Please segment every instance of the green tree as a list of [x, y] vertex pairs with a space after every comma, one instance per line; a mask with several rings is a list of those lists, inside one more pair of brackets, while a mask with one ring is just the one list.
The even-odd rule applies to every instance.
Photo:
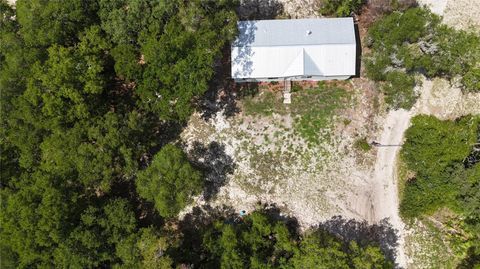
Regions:
[[391, 260], [386, 259], [379, 247], [369, 245], [363, 248], [359, 246], [357, 242], [353, 241], [349, 245], [350, 258], [349, 258], [354, 268], [359, 269], [370, 269], [375, 268], [390, 269], [394, 269], [394, 264]]
[[293, 254], [296, 244], [294, 237], [283, 222], [274, 219], [261, 211], [256, 211], [247, 216], [241, 223], [235, 224], [218, 221], [211, 228], [207, 230], [204, 236], [203, 243], [210, 256], [208, 266], [222, 268], [275, 268], [288, 266], [288, 260]]
[[80, 221], [72, 230], [66, 239], [61, 241], [58, 247], [54, 252], [54, 262], [56, 267], [65, 268], [75, 267], [78, 268], [106, 266], [108, 264], [114, 265], [119, 264], [120, 266], [123, 262], [116, 257], [116, 247], [122, 243], [130, 235], [136, 231], [137, 227], [136, 220], [131, 207], [126, 200], [117, 198], [106, 202], [103, 207], [88, 206], [81, 214]]
[[304, 237], [298, 249], [292, 259], [293, 268], [349, 268], [348, 261], [348, 255], [343, 251], [341, 242], [333, 236], [322, 230], [314, 231]]
[[37, 46], [48, 46], [55, 43], [60, 44], [66, 44], [71, 45], [77, 41], [77, 33], [81, 31], [85, 27], [93, 23], [97, 20], [96, 12], [98, 4], [93, 0], [84, 1], [80, 0], [52, 1], [40, 0], [18, 0], [16, 3], [16, 13], [18, 21], [21, 26], [20, 32], [27, 45], [34, 47]]
[[232, 40], [236, 32], [236, 16], [233, 10], [233, 5], [231, 1], [214, 1], [204, 2], [197, 0], [179, 3], [177, 13], [171, 17], [162, 29], [153, 29], [142, 39], [140, 52], [144, 55], [145, 67], [142, 80], [139, 84], [137, 91], [145, 109], [156, 113], [164, 119], [186, 120], [192, 111], [192, 103], [195, 98], [203, 94], [208, 88], [208, 84], [214, 73], [213, 67], [218, 58], [223, 47]]
[[181, 149], [173, 145], [169, 144], [161, 149], [154, 157], [151, 164], [144, 170], [138, 173], [138, 177], [136, 181], [137, 190], [140, 196], [149, 201], [154, 202], [155, 207], [162, 216], [167, 217], [173, 217], [191, 201], [191, 196], [201, 192], [203, 185], [202, 177], [201, 173], [194, 168], [189, 162], [186, 156]]
[[417, 175], [434, 175], [444, 172], [447, 167], [455, 163], [462, 162], [466, 156], [468, 156], [477, 137], [478, 120], [469, 116], [453, 121], [443, 121], [438, 119], [433, 116], [419, 115], [412, 119], [412, 126], [406, 131], [405, 136], [406, 141], [403, 146], [400, 154], [402, 158], [406, 163], [408, 167], [417, 173]]
[[413, 118], [411, 127], [407, 130], [405, 135], [406, 141], [402, 148], [400, 155], [410, 169], [416, 173], [415, 178], [406, 184], [403, 200], [400, 205], [400, 212], [407, 217], [415, 217], [425, 213], [431, 213], [442, 206], [448, 206], [452, 209], [456, 209], [456, 197], [459, 191], [459, 185], [453, 179], [463, 165], [462, 161], [468, 156], [477, 137], [478, 119], [467, 117], [453, 121], [442, 121], [432, 116], [419, 115]]

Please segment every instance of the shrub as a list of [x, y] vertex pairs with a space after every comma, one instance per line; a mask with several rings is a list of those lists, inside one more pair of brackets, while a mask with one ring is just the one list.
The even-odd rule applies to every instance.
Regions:
[[421, 8], [412, 8], [403, 13], [397, 12], [391, 14], [373, 24], [368, 33], [369, 37], [372, 41], [372, 47], [376, 50], [386, 50], [390, 52], [397, 46], [400, 46], [406, 42], [409, 43], [415, 43], [422, 37], [433, 31], [440, 21], [439, 17], [433, 14], [428, 10]]
[[[459, 31], [444, 25], [440, 24], [440, 18], [426, 9], [420, 8], [407, 9], [404, 13], [396, 12], [391, 14], [374, 23], [368, 32], [367, 45], [372, 48], [372, 52], [365, 62], [367, 76], [376, 81], [383, 81], [388, 80], [385, 73], [392, 68], [405, 69], [407, 73], [419, 72], [429, 77], [438, 76], [449, 78], [460, 75], [463, 88], [474, 92], [480, 88], [480, 72], [478, 66], [480, 59], [480, 38], [477, 34]], [[407, 82], [402, 76], [401, 80], [394, 81], [403, 85], [402, 89], [406, 90]], [[403, 91], [408, 95], [404, 98], [412, 101], [411, 91]]]
[[375, 53], [370, 57], [366, 58], [365, 63], [367, 77], [375, 81], [384, 81], [386, 77], [385, 74], [385, 69], [392, 64], [391, 61], [390, 57], [385, 53]]
[[403, 108], [404, 109], [410, 109], [414, 104], [418, 96], [414, 91], [415, 83], [415, 78], [411, 75], [405, 73], [401, 71], [391, 71], [386, 74], [386, 80], [382, 87], [383, 92], [385, 95], [385, 100], [388, 105], [395, 109]]
[[405, 217], [417, 217], [425, 213], [431, 213], [442, 206], [447, 206], [452, 209], [456, 209], [456, 196], [458, 195], [460, 186], [454, 178], [463, 170], [463, 160], [468, 156], [477, 137], [478, 120], [471, 117], [462, 118], [455, 121], [442, 121], [432, 116], [419, 115], [413, 118], [411, 127], [407, 130], [405, 135], [406, 141], [400, 153], [401, 158], [416, 175], [415, 179], [407, 183], [404, 190], [403, 198], [400, 205], [400, 212]]
[[367, 141], [366, 138], [360, 138], [355, 141], [354, 146], [357, 150], [365, 151], [369, 151], [372, 147]]
[[320, 9], [320, 13], [323, 15], [334, 15], [338, 17], [345, 17], [349, 16], [353, 12], [357, 13], [365, 2], [365, 0], [325, 0], [322, 4]]

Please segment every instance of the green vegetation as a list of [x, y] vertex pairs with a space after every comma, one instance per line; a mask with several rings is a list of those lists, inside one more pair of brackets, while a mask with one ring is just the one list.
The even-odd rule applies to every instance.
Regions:
[[155, 203], [155, 207], [162, 216], [167, 217], [174, 217], [183, 208], [189, 203], [191, 195], [200, 194], [203, 182], [200, 172], [194, 169], [181, 149], [170, 144], [165, 146], [155, 155], [151, 164], [144, 170], [138, 173], [138, 179], [136, 180], [137, 190], [140, 196], [145, 199]]
[[282, 115], [290, 114], [294, 119], [294, 128], [296, 132], [310, 144], [314, 145], [323, 141], [322, 137], [331, 125], [336, 111], [345, 107], [348, 101], [347, 91], [339, 87], [321, 84], [318, 88], [312, 89], [306, 89], [292, 93], [293, 103], [287, 107], [282, 102], [283, 100], [281, 95], [266, 91], [256, 96], [249, 96], [244, 99], [244, 110], [247, 115], [258, 115], [269, 116], [275, 113]]
[[291, 112], [295, 117], [294, 128], [299, 134], [311, 144], [316, 144], [322, 142], [322, 137], [331, 125], [336, 111], [345, 107], [348, 101], [347, 93], [344, 89], [330, 86], [323, 87], [325, 88], [310, 89], [298, 95], [291, 95], [297, 105], [291, 107]]
[[238, 224], [234, 224], [217, 221], [205, 234], [203, 241], [212, 258], [205, 268], [393, 268], [393, 263], [387, 259], [378, 246], [371, 243], [360, 245], [357, 241], [344, 242], [320, 228], [309, 232], [300, 240], [296, 232], [288, 228], [286, 224], [260, 211], [254, 212]]
[[364, 0], [325, 0], [321, 3], [320, 14], [325, 15], [334, 15], [338, 17], [346, 17], [350, 16], [352, 12], [358, 13], [363, 4], [367, 1]]
[[406, 140], [400, 155], [408, 168], [415, 173], [415, 177], [407, 181], [403, 191], [400, 212], [406, 218], [419, 217], [426, 214], [430, 215], [442, 208], [448, 208], [457, 214], [462, 221], [454, 228], [464, 230], [467, 240], [463, 243], [464, 255], [468, 255], [464, 262], [473, 262], [479, 263], [480, 246], [478, 244], [480, 240], [480, 205], [478, 197], [480, 189], [480, 163], [466, 164], [465, 160], [474, 152], [474, 145], [479, 142], [480, 132], [480, 119], [471, 116], [451, 121], [442, 121], [430, 116], [416, 116], [412, 121], [412, 126], [406, 131]]
[[[207, 89], [224, 46], [232, 40], [236, 31], [235, 1], [181, 1], [113, 0], [17, 1], [15, 11], [4, 0], [0, 0], [0, 53], [1, 127], [0, 242], [1, 268], [208, 268], [214, 266], [229, 268], [264, 266], [298, 268], [326, 266], [391, 268], [391, 263], [373, 242], [345, 242], [324, 231], [312, 232], [303, 241], [295, 230], [288, 230], [286, 224], [261, 212], [251, 214], [241, 221], [232, 221], [227, 210], [218, 216], [197, 220], [192, 217], [180, 222], [176, 216], [204, 186], [203, 173], [191, 164], [182, 150], [174, 145], [182, 126], [195, 108], [195, 102]], [[322, 128], [332, 112], [339, 95], [332, 95], [327, 89], [318, 96], [299, 97], [302, 102], [312, 99], [320, 105], [308, 118], [314, 123], [300, 123], [305, 128]], [[311, 102], [296, 109], [305, 113]]]
[[478, 91], [478, 84], [480, 80], [478, 65], [480, 61], [480, 37], [476, 34], [455, 30], [440, 23], [440, 18], [424, 8], [412, 8], [402, 12], [395, 12], [386, 16], [374, 23], [368, 32], [367, 45], [373, 50], [365, 59], [367, 76], [373, 80], [381, 82], [382, 89], [386, 96], [386, 101], [392, 108], [410, 108], [417, 97], [412, 88], [416, 85], [414, 77], [416, 73], [424, 74], [428, 77], [440, 76], [450, 78], [461, 75], [463, 88], [469, 91]]
[[370, 150], [372, 147], [368, 142], [366, 138], [360, 138], [355, 141], [354, 146], [357, 150], [365, 151], [365, 152]]
[[153, 201], [161, 216], [171, 217], [189, 202], [189, 195], [199, 193], [203, 185], [201, 174], [192, 168], [181, 151], [171, 145], [162, 147], [175, 138], [178, 128], [193, 111], [195, 99], [205, 92], [212, 77], [214, 64], [221, 56], [221, 49], [232, 40], [236, 31], [235, 3], [231, 1], [181, 1], [107, 0], [91, 1], [69, 0], [63, 1], [17, 0], [15, 11], [3, 0], [0, 4], [0, 49], [1, 131], [0, 136], [1, 158], [0, 248], [2, 268], [119, 268], [169, 268], [173, 262], [166, 253], [161, 258], [158, 253], [168, 246], [161, 234], [159, 215], [140, 197]]

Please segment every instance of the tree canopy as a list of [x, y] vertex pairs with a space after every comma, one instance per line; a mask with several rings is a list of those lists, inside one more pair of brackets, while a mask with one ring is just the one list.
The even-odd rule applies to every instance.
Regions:
[[[128, 0], [123, 1], [93, 0], [89, 1], [71, 0], [63, 1], [17, 0], [15, 10], [2, 0], [0, 4], [0, 51], [1, 131], [0, 136], [1, 158], [0, 248], [2, 268], [122, 267], [129, 268], [169, 268], [175, 262], [167, 255], [158, 255], [167, 249], [169, 243], [162, 234], [160, 214], [171, 217], [188, 203], [190, 194], [200, 194], [203, 184], [203, 176], [189, 165], [181, 149], [168, 145], [195, 107], [195, 102], [208, 88], [215, 64], [221, 57], [223, 48], [236, 35], [235, 1], [150, 1]], [[154, 197], [159, 213], [152, 209], [142, 197], [146, 186], [155, 187], [155, 183], [162, 195]], [[180, 166], [179, 170], [168, 170], [164, 161], [175, 167]], [[152, 155], [156, 161], [149, 166]], [[156, 172], [165, 172], [164, 177]]]
[[186, 206], [191, 196], [201, 192], [203, 182], [201, 173], [190, 164], [186, 156], [181, 149], [170, 144], [163, 147], [154, 157], [148, 168], [138, 174], [138, 178], [136, 182], [139, 195], [147, 200], [154, 202], [156, 208], [162, 216], [169, 217], [175, 216], [180, 210]]
[[376, 81], [380, 81], [386, 97], [386, 101], [392, 108], [411, 108], [416, 98], [413, 88], [416, 84], [414, 78], [415, 74], [422, 74], [428, 77], [443, 77], [450, 79], [460, 75], [462, 88], [468, 91], [479, 91], [478, 84], [480, 80], [477, 63], [480, 62], [480, 35], [473, 33], [454, 29], [440, 23], [440, 17], [432, 13], [427, 8], [409, 8], [403, 12], [394, 12], [376, 21], [368, 30], [367, 45], [373, 50], [365, 58], [365, 63], [367, 76]]
[[467, 162], [469, 155], [476, 154], [480, 140], [480, 118], [471, 116], [464, 117], [454, 121], [450, 120], [443, 121], [431, 116], [420, 115], [413, 118], [412, 125], [406, 132], [406, 141], [401, 151], [400, 156], [410, 170], [416, 175], [408, 181], [403, 191], [403, 198], [400, 205], [400, 213], [407, 219], [432, 214], [441, 208], [447, 208], [457, 214], [461, 228], [466, 234], [462, 239], [466, 257], [459, 268], [474, 268], [475, 263], [478, 267], [480, 254], [480, 217], [479, 190], [480, 182], [480, 165], [479, 160], [475, 158]]

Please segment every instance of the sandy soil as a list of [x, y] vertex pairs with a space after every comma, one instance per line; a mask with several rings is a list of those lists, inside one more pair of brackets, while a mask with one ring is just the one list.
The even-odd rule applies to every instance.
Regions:
[[479, 17], [480, 11], [480, 0], [417, 0], [420, 5], [425, 5], [429, 7], [433, 12], [443, 17], [443, 22], [457, 29], [470, 30], [480, 32], [480, 21]]
[[417, 103], [414, 108], [417, 114], [424, 114], [433, 115], [441, 119], [454, 119], [460, 116], [471, 114], [480, 114], [480, 94], [476, 93], [463, 93], [459, 86], [444, 79], [438, 78], [431, 80], [421, 77], [422, 83], [421, 91], [422, 93]]
[[404, 224], [399, 215], [398, 205], [399, 205], [396, 170], [396, 159], [402, 143], [405, 130], [409, 127], [409, 123], [413, 113], [409, 111], [400, 110], [390, 111], [384, 120], [384, 127], [378, 141], [382, 146], [378, 148], [376, 161], [372, 181], [372, 209], [374, 216], [374, 220], [377, 222], [383, 219], [387, 218], [393, 227], [398, 230], [399, 234], [397, 253], [397, 264], [401, 267], [405, 267], [407, 263], [404, 251]]
[[318, 13], [320, 0], [277, 0], [284, 5], [284, 12], [288, 17], [295, 18], [312, 18], [319, 17]]
[[432, 12], [438, 15], [442, 16], [447, 5], [448, 1], [449, 0], [417, 0], [418, 4], [423, 6], [424, 5], [428, 7]]
[[447, 24], [457, 29], [470, 30], [477, 32], [480, 32], [480, 0], [449, 0], [444, 11], [444, 16], [443, 21]]

